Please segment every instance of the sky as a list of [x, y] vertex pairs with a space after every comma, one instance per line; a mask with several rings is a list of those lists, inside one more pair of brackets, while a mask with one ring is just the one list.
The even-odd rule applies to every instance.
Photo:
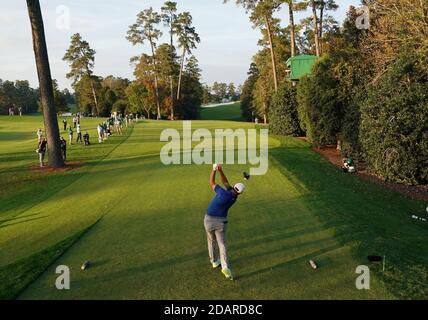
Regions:
[[[111, 75], [133, 79], [133, 69], [129, 62], [131, 57], [148, 51], [148, 46], [132, 46], [125, 38], [129, 25], [134, 23], [138, 12], [151, 6], [156, 10], [160, 9], [165, 0], [68, 0], [40, 0], [44, 20], [52, 77], [58, 80], [60, 88], [71, 88], [71, 81], [64, 77], [70, 68], [62, 58], [69, 45], [72, 34], [79, 32], [96, 52], [94, 73], [104, 77]], [[192, 14], [195, 27], [201, 38], [201, 43], [193, 53], [199, 61], [202, 72], [202, 81], [211, 85], [214, 81], [241, 84], [245, 81], [252, 57], [258, 50], [257, 42], [260, 37], [260, 30], [252, 28], [252, 24], [242, 7], [237, 7], [233, 0], [224, 5], [222, 0], [177, 0], [179, 11], [188, 11]], [[32, 45], [31, 32], [25, 1], [0, 0], [0, 73], [0, 78], [4, 80], [29, 80], [32, 87], [38, 87], [37, 76]], [[339, 10], [333, 14], [337, 20], [342, 22], [350, 5], [358, 6], [361, 0], [338, 0]], [[282, 24], [288, 23], [287, 12], [284, 7], [277, 15], [283, 20]], [[168, 42], [168, 32], [161, 26], [164, 32], [161, 42]], [[297, 15], [297, 20], [309, 15], [308, 12]], [[69, 24], [65, 18], [69, 12]]]

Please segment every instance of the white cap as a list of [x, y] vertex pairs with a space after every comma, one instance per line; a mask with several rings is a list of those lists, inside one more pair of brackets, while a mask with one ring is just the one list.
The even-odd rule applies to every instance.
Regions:
[[234, 186], [234, 190], [239, 194], [242, 194], [245, 188], [245, 185], [242, 183], [238, 183]]

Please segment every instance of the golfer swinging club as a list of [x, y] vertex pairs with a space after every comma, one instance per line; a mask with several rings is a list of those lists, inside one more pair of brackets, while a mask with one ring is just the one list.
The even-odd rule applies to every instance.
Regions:
[[[204, 224], [207, 236], [209, 257], [213, 268], [222, 267], [222, 272], [227, 279], [233, 280], [233, 276], [227, 258], [227, 245], [226, 232], [228, 211], [230, 208], [236, 201], [239, 195], [243, 192], [245, 187], [243, 183], [238, 183], [233, 187], [231, 187], [219, 164], [214, 164], [213, 169], [210, 175], [210, 184], [212, 189], [216, 194], [209, 205], [204, 220]], [[215, 179], [216, 171], [220, 172], [221, 180], [226, 189], [226, 190], [216, 184]], [[220, 259], [218, 259], [216, 245], [217, 243], [220, 254]]]

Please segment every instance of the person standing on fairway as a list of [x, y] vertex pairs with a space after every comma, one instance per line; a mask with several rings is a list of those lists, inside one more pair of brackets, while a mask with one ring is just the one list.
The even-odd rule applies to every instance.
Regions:
[[39, 141], [37, 152], [39, 156], [40, 167], [44, 167], [44, 159], [46, 150], [47, 142], [46, 138], [42, 137], [40, 143]]
[[76, 131], [77, 133], [77, 138], [76, 142], [78, 143], [80, 143], [78, 142], [83, 143], [81, 129], [80, 122], [79, 124], [78, 122]]
[[66, 152], [67, 144], [65, 139], [61, 136], [60, 139], [60, 147], [62, 156], [64, 161], [66, 161]]
[[[229, 183], [220, 165], [218, 164], [214, 164], [210, 177], [210, 185], [212, 189], [216, 194], [209, 205], [204, 220], [204, 224], [207, 236], [209, 257], [213, 268], [222, 267], [222, 272], [227, 279], [233, 280], [233, 275], [228, 262], [227, 253], [227, 240], [226, 235], [228, 210], [236, 201], [239, 195], [243, 193], [245, 186], [241, 183], [237, 183], [233, 188]], [[217, 170], [220, 174], [221, 180], [226, 189], [223, 188], [216, 184], [215, 177]], [[217, 256], [216, 245], [217, 244], [220, 254], [220, 260]]]
[[40, 143], [42, 141], [43, 133], [42, 129], [40, 127], [37, 131], [38, 143]]
[[69, 144], [72, 145], [73, 137], [73, 130], [71, 126], [69, 126], [68, 131], [69, 140]]

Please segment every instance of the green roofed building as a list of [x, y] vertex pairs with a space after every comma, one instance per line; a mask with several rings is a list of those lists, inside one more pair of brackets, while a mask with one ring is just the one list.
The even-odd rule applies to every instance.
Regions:
[[312, 69], [318, 58], [317, 56], [311, 55], [298, 55], [300, 56], [291, 57], [291, 58], [287, 60], [287, 67], [289, 70], [289, 79], [293, 81], [297, 81], [304, 76], [311, 73]]

